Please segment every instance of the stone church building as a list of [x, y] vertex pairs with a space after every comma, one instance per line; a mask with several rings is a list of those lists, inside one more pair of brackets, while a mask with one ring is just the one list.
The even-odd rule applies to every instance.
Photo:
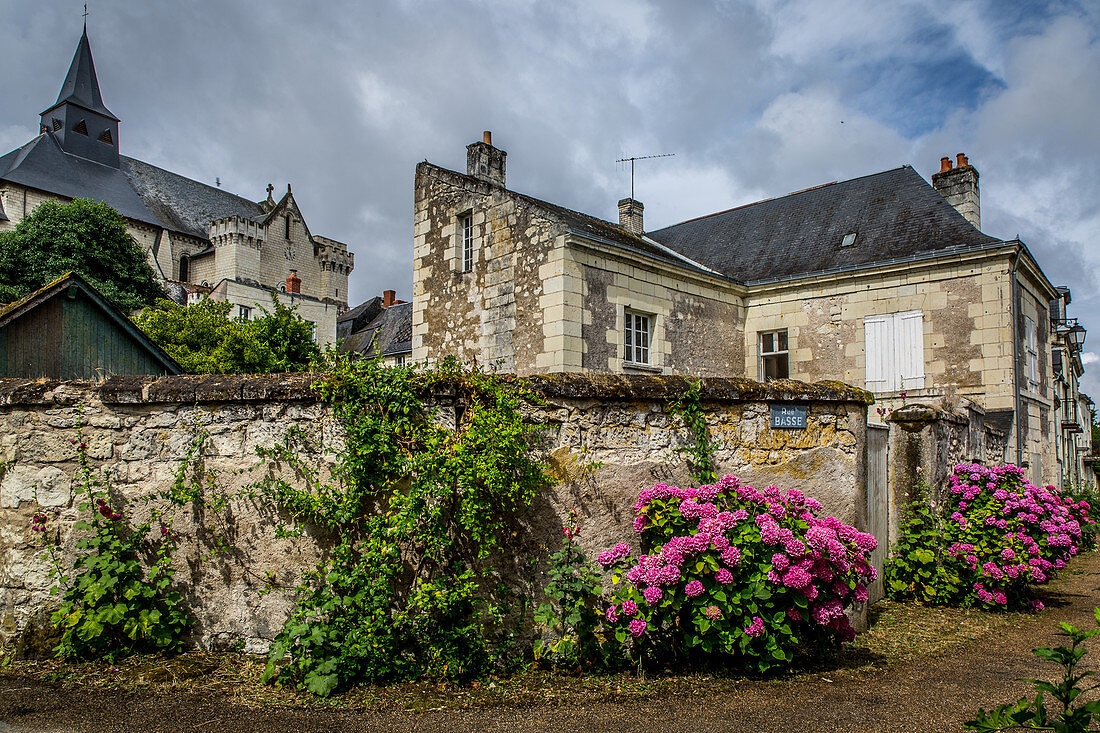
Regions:
[[180, 303], [204, 296], [235, 303], [235, 315], [248, 318], [260, 314], [259, 306], [270, 307], [272, 294], [297, 308], [299, 314], [316, 325], [315, 338], [323, 346], [335, 341], [337, 316], [348, 309], [348, 277], [355, 261], [346, 244], [311, 232], [289, 186], [278, 200], [269, 184], [266, 199], [256, 202], [119, 153], [119, 119], [104, 105], [85, 28], [56, 101], [40, 114], [40, 133], [33, 140], [0, 158], [0, 230], [11, 229], [39, 203], [47, 199], [89, 198], [110, 204], [127, 218], [131, 235], [148, 254], [150, 263]]
[[1069, 337], [1076, 320], [1065, 318], [1066, 289], [1055, 289], [1024, 242], [993, 237], [980, 230], [978, 173], [964, 155], [943, 159], [931, 185], [908, 165], [700, 217], [654, 231], [644, 229], [642, 203], [629, 198], [619, 202], [619, 222], [612, 223], [510, 190], [505, 185], [506, 153], [486, 138], [468, 146], [465, 173], [422, 162], [416, 167], [411, 358], [431, 362], [449, 354], [523, 375], [549, 372], [644, 373], [840, 381], [870, 390], [883, 410], [912, 401], [963, 401], [1008, 436], [1008, 461], [1031, 468], [1033, 480], [1055, 482], [1080, 472], [1087, 447], [1076, 442], [1089, 426], [1076, 394], [1064, 394], [1067, 374], [1081, 375], [1080, 346]]

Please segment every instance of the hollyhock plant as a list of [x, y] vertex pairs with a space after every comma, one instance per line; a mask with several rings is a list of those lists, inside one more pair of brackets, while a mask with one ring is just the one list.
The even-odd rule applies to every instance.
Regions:
[[1012, 465], [987, 467], [975, 464], [957, 464], [938, 505], [927, 499], [928, 487], [920, 480], [900, 538], [885, 568], [886, 592], [895, 599], [913, 599], [926, 603], [984, 607], [990, 609], [1033, 607], [1035, 587], [1049, 580], [1051, 572], [1061, 568], [1075, 555], [1092, 529], [1087, 502], [1068, 497], [1052, 486], [1038, 488], [1024, 478], [1024, 470]]
[[797, 490], [782, 491], [772, 486], [759, 491], [728, 475], [715, 484], [686, 489], [660, 484], [640, 492], [633, 525], [642, 542], [637, 555], [621, 544], [598, 557], [611, 574], [617, 593], [605, 616], [618, 641], [632, 653], [661, 661], [734, 657], [758, 672], [790, 663], [800, 645], [819, 649], [853, 639], [854, 632], [843, 609], [867, 600], [867, 587], [875, 578], [869, 555], [877, 546], [875, 538], [831, 517], [820, 518], [821, 504]]

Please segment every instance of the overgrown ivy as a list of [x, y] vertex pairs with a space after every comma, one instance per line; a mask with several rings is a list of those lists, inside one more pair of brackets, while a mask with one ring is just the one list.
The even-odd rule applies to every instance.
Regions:
[[672, 413], [680, 416], [689, 432], [691, 441], [687, 446], [677, 447], [677, 451], [686, 458], [692, 478], [700, 485], [712, 484], [718, 479], [712, 456], [714, 448], [711, 442], [707, 421], [702, 409], [702, 380], [695, 380], [683, 394], [669, 402], [669, 408]]
[[[535, 399], [518, 384], [480, 370], [465, 370], [451, 359], [432, 369], [386, 368], [376, 360], [355, 360], [335, 356], [320, 390], [345, 430], [345, 446], [338, 454], [332, 477], [320, 475], [310, 454], [326, 448], [312, 444], [302, 430], [289, 435], [286, 445], [261, 453], [297, 473], [300, 481], [289, 482], [276, 471], [259, 483], [281, 506], [286, 522], [280, 532], [293, 535], [319, 530], [329, 536], [332, 548], [297, 589], [297, 604], [271, 649], [264, 680], [301, 687], [323, 697], [356, 680], [383, 681], [425, 677], [457, 679], [478, 675], [514, 659], [509, 618], [526, 610], [503, 581], [502, 565], [513, 521], [547, 482], [542, 465], [531, 455], [537, 429], [523, 421], [520, 400]], [[453, 403], [454, 425], [447, 424], [448, 405], [430, 409], [423, 396], [446, 393]]]

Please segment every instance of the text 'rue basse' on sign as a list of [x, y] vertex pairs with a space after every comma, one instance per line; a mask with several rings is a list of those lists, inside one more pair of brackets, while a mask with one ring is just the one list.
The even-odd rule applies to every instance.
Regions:
[[771, 428], [776, 429], [802, 429], [806, 428], [807, 420], [807, 406], [803, 405], [770, 405]]

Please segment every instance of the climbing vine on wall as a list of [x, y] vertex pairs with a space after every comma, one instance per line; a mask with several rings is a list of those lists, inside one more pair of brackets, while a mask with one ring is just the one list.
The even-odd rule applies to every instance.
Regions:
[[[509, 617], [522, 611], [521, 600], [502, 581], [501, 558], [506, 556], [510, 524], [547, 482], [542, 465], [532, 456], [536, 428], [523, 421], [519, 403], [535, 397], [492, 373], [463, 369], [452, 359], [431, 370], [383, 367], [377, 360], [335, 359], [321, 392], [346, 431], [345, 447], [336, 455], [336, 469], [331, 479], [318, 474], [309, 453], [327, 448], [312, 444], [302, 431], [290, 434], [286, 444], [264, 454], [305, 479], [291, 484], [277, 470], [260, 483], [277, 500], [286, 520], [284, 534], [319, 529], [332, 537], [332, 549], [297, 589], [298, 602], [272, 648], [264, 679], [305, 688], [323, 697], [354, 680], [470, 677], [503, 664], [510, 650]], [[422, 395], [446, 393], [454, 408], [454, 428], [447, 424], [448, 405], [431, 410]]]
[[687, 459], [692, 478], [699, 484], [712, 484], [718, 479], [712, 457], [714, 448], [711, 442], [706, 418], [702, 410], [702, 380], [695, 380], [681, 396], [670, 401], [669, 408], [672, 413], [680, 415], [690, 434], [688, 445], [676, 449]]

